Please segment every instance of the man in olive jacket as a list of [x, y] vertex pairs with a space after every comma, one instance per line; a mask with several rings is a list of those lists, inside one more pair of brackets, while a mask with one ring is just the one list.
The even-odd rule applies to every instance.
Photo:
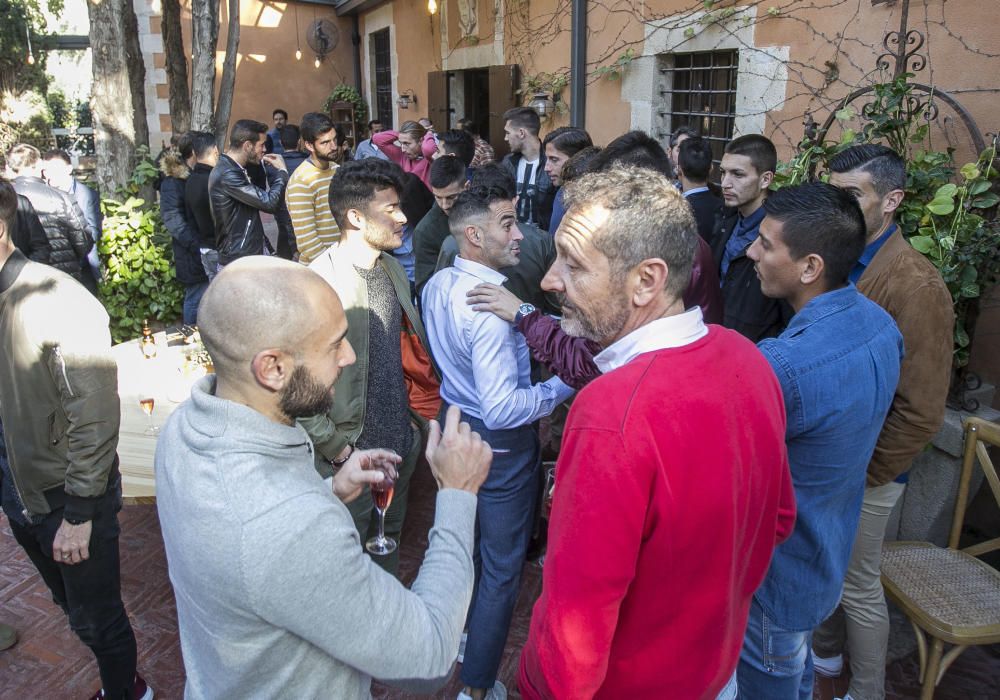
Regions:
[[[406, 508], [409, 482], [420, 453], [423, 419], [434, 417], [439, 409], [438, 382], [429, 354], [424, 327], [412, 303], [408, 278], [390, 252], [401, 245], [403, 227], [406, 221], [400, 203], [404, 174], [396, 164], [374, 158], [348, 162], [339, 168], [330, 183], [328, 202], [343, 237], [312, 262], [309, 267], [325, 279], [341, 298], [348, 321], [347, 339], [357, 355], [356, 363], [343, 369], [331, 410], [325, 415], [299, 420], [315, 444], [318, 473], [327, 478], [347, 460], [353, 450], [379, 447], [393, 450], [403, 457], [392, 501], [385, 518], [385, 534], [399, 542]], [[375, 535], [377, 525], [370, 493], [366, 491], [348, 506], [363, 541]], [[375, 557], [375, 562], [391, 573], [398, 573], [399, 549], [388, 555]]]
[[10, 237], [16, 215], [17, 197], [10, 184], [0, 181], [0, 357], [0, 416], [6, 436], [9, 470], [0, 471], [0, 494], [12, 532], [69, 618], [70, 626], [95, 655], [107, 698], [153, 697], [136, 673], [136, 641], [120, 595], [117, 513], [121, 505], [121, 487], [116, 454], [120, 416], [116, 364], [111, 355], [107, 312], [89, 292], [62, 271], [30, 261], [15, 248]]

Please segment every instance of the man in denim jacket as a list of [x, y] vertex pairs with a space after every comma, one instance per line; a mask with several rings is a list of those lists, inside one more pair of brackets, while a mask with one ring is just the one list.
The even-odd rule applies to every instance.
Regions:
[[904, 348], [894, 320], [877, 305], [861, 295], [847, 277], [863, 251], [866, 235], [863, 215], [852, 196], [827, 184], [817, 183], [779, 190], [767, 199], [759, 234], [746, 253], [753, 260], [765, 296], [787, 300], [796, 313], [782, 335], [758, 344], [780, 381], [787, 411], [786, 441], [798, 513], [793, 535], [776, 549], [768, 573], [753, 599], [738, 670], [739, 696], [751, 699], [813, 698], [813, 672], [810, 651], [812, 630], [836, 607], [859, 519], [867, 466], [896, 387]]

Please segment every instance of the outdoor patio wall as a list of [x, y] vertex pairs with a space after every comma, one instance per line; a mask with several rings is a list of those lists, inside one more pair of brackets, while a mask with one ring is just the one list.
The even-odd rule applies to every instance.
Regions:
[[[298, 46], [302, 52], [302, 58], [296, 61], [296, 3], [269, 3], [258, 0], [241, 0], [240, 11], [241, 22], [239, 52], [231, 122], [244, 118], [255, 119], [272, 126], [272, 111], [279, 107], [288, 111], [290, 123], [298, 124], [304, 112], [320, 110], [331, 89], [341, 82], [353, 84], [353, 66], [350, 18], [336, 18], [332, 7], [327, 7], [298, 3]], [[327, 18], [333, 20], [340, 32], [339, 43], [318, 68], [314, 67], [315, 53], [307, 46], [306, 35], [310, 23], [317, 18]], [[217, 57], [217, 86], [221, 77], [226, 44], [228, 17], [226, 3], [222, 1]], [[191, 37], [190, 4], [189, 0], [182, 5], [182, 25], [187, 56], [190, 56]], [[157, 88], [159, 97], [167, 98], [166, 85]]]
[[[589, 3], [588, 76], [586, 126], [597, 142], [604, 142], [630, 128], [647, 126], [651, 116], [640, 117], [642, 108], [651, 113], [663, 105], [655, 88], [657, 54], [735, 48], [741, 50], [737, 113], [753, 117], [743, 121], [774, 139], [785, 158], [803, 136], [803, 115], [809, 110], [820, 123], [853, 88], [872, 83], [886, 32], [898, 29], [901, 3], [873, 6], [867, 1], [844, 0], [818, 9], [799, 2], [716, 2], [715, 13], [732, 7], [737, 11], [727, 20], [714, 22], [699, 0], [625, 0]], [[949, 90], [978, 121], [982, 132], [996, 130], [995, 102], [1000, 89], [1000, 55], [995, 52], [1000, 35], [997, 23], [982, 21], [982, 4], [972, 0], [956, 0], [946, 3], [912, 1], [908, 26], [923, 33], [927, 40], [921, 50], [929, 62], [914, 80]], [[507, 60], [521, 65], [523, 75], [566, 72], [570, 62], [570, 17], [568, 0], [531, 0], [508, 7], [506, 50]], [[936, 146], [955, 145], [961, 160], [972, 156], [967, 137], [952, 111], [941, 109], [949, 133], [934, 132]], [[594, 70], [611, 64], [628, 49], [635, 57], [619, 80], [596, 76]], [[551, 127], [568, 124], [568, 114], [553, 119]], [[561, 97], [568, 104], [571, 92], [567, 87]], [[638, 16], [649, 18], [645, 24], [634, 19]], [[636, 108], [644, 100], [649, 106]]]

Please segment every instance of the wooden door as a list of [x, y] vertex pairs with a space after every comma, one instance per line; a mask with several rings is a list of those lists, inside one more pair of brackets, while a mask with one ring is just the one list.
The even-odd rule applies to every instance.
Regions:
[[520, 97], [516, 92], [519, 87], [519, 65], [507, 65], [505, 66], [490, 66], [489, 71], [489, 122], [488, 139], [495, 151], [498, 162], [508, 151], [507, 145], [504, 139], [504, 124], [503, 115], [507, 110], [520, 105]]
[[442, 132], [451, 128], [450, 112], [449, 75], [447, 71], [428, 72], [427, 109], [427, 114], [437, 132]]

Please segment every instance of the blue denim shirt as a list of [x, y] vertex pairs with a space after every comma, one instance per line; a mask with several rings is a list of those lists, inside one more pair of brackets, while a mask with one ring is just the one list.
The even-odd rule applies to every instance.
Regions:
[[758, 347], [767, 358], [781, 384], [787, 412], [786, 442], [797, 507], [797, 520], [791, 537], [776, 548], [766, 577], [755, 596], [772, 621], [789, 631], [811, 631], [833, 611], [839, 600], [859, 520], [867, 467], [896, 389], [904, 344], [893, 318], [850, 285], [818, 296], [805, 305], [779, 337], [762, 341]]

